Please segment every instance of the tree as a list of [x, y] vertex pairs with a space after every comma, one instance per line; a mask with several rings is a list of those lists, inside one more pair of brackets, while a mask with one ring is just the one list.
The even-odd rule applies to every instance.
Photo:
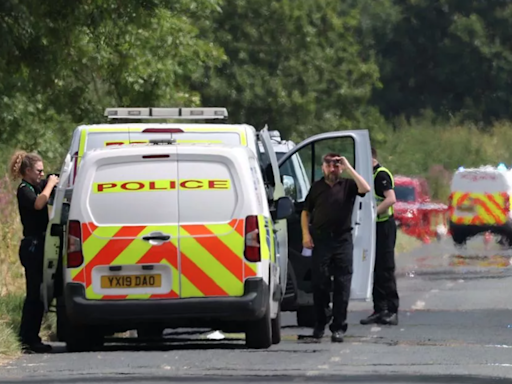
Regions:
[[378, 69], [369, 53], [364, 51], [354, 35], [361, 19], [358, 9], [346, 9], [342, 2], [331, 0], [288, 0], [277, 2], [270, 2], [263, 0], [224, 0], [221, 13], [213, 19], [213, 26], [203, 33], [216, 44], [222, 47], [228, 58], [219, 68], [208, 66], [206, 77], [193, 85], [201, 94], [205, 105], [227, 106], [234, 122], [249, 122], [257, 128], [269, 123], [270, 129], [279, 129], [285, 137], [294, 134], [298, 139], [312, 133], [354, 127], [361, 121], [360, 117], [374, 86], [378, 85]]

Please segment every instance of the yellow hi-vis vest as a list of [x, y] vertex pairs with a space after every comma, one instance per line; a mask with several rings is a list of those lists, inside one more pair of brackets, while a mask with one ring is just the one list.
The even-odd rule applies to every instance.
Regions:
[[[379, 222], [387, 221], [394, 212], [393, 206], [390, 206], [387, 210], [387, 211], [379, 215], [377, 215], [376, 221]], [[377, 168], [374, 173], [374, 182], [377, 175], [380, 171], [382, 171], [387, 172], [391, 179], [391, 187], [394, 188], [394, 180], [393, 176], [390, 171], [386, 168], [381, 166], [382, 167]], [[374, 187], [374, 192], [376, 200], [377, 206], [385, 199], [385, 196], [378, 196], [376, 192], [376, 189]]]

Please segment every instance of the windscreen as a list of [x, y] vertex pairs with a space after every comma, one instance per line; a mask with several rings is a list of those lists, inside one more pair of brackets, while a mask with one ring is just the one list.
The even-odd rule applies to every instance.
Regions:
[[415, 190], [413, 187], [409, 186], [404, 186], [396, 185], [394, 189], [395, 190], [396, 200], [402, 202], [413, 202], [416, 200], [415, 197]]

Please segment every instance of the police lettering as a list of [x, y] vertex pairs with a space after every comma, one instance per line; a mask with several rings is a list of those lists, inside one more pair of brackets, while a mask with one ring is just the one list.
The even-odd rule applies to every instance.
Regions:
[[137, 192], [160, 191], [168, 191], [175, 190], [179, 187], [180, 190], [225, 190], [230, 189], [230, 180], [224, 180], [220, 179], [214, 180], [186, 179], [188, 180], [163, 180], [141, 181], [137, 180], [129, 181], [123, 181], [103, 182], [95, 183], [93, 189], [94, 193], [116, 192]]

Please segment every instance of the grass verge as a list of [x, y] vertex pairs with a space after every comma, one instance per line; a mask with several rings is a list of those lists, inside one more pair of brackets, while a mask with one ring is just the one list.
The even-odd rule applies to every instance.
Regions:
[[[20, 345], [17, 336], [21, 319], [24, 297], [24, 293], [11, 293], [0, 297], [0, 359], [8, 357], [17, 357], [20, 353]], [[45, 317], [42, 325], [40, 335], [43, 340], [49, 340], [54, 338], [55, 322], [55, 317], [54, 313], [48, 313]]]

